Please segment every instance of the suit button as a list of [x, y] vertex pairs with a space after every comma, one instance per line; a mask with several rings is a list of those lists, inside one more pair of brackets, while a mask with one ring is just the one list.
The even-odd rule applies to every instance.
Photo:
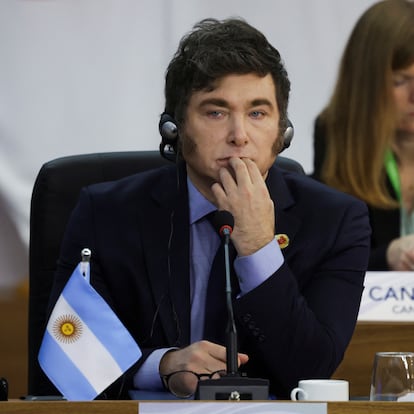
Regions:
[[243, 322], [247, 323], [248, 322], [251, 320], [251, 314], [247, 313], [249, 314], [245, 314], [243, 317]]
[[260, 329], [258, 328], [253, 329], [253, 333], [252, 331], [253, 336], [258, 337], [260, 334]]

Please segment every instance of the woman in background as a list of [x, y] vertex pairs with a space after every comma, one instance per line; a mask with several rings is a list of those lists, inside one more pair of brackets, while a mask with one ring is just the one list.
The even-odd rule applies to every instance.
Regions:
[[369, 207], [372, 230], [370, 270], [414, 270], [414, 2], [407, 0], [384, 0], [374, 4], [358, 20], [351, 34], [342, 57], [335, 89], [328, 105], [318, 117], [315, 123], [314, 150], [314, 168], [313, 177], [365, 201]]

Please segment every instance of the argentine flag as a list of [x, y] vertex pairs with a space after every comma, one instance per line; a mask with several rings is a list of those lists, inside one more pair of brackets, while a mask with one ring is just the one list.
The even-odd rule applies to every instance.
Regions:
[[89, 262], [81, 261], [65, 286], [50, 316], [38, 356], [39, 362], [43, 370], [52, 382], [67, 400], [92, 400], [117, 379], [143, 355], [140, 349], [130, 334], [109, 306], [89, 283]]

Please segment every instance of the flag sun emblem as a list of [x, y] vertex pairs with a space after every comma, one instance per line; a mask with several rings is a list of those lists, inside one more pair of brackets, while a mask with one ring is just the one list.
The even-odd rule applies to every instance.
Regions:
[[60, 316], [53, 322], [53, 333], [55, 338], [61, 342], [66, 343], [72, 343], [76, 341], [81, 337], [82, 333], [82, 325], [81, 321], [78, 317], [74, 315], [69, 314]]

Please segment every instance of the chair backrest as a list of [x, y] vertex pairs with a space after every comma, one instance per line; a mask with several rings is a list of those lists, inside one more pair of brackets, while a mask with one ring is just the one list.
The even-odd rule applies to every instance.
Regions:
[[[171, 163], [161, 157], [158, 151], [129, 151], [74, 155], [55, 159], [44, 164], [40, 170], [34, 184], [31, 202], [30, 226], [29, 265], [30, 286], [29, 291], [29, 317], [28, 336], [29, 344], [28, 367], [28, 393], [34, 395], [39, 395], [56, 392], [46, 377], [38, 364], [37, 357], [45, 327], [47, 306], [62, 239], [69, 216], [76, 203], [81, 188], [94, 183], [115, 180], [136, 173]], [[291, 159], [279, 156], [275, 162], [279, 167], [304, 174], [302, 166], [297, 162]]]

